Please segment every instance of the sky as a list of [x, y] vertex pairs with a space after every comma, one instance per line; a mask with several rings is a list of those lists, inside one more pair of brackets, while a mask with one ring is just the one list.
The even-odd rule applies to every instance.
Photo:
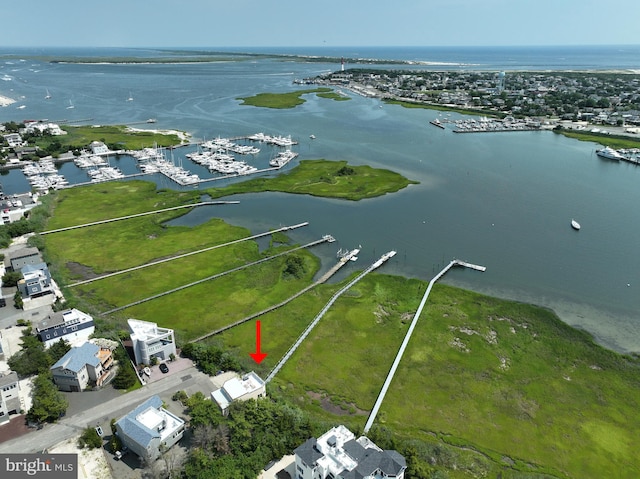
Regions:
[[462, 46], [543, 45], [627, 45], [640, 43], [640, 0], [360, 0], [325, 0], [318, 2], [294, 0], [111, 0], [100, 2], [93, 0], [29, 0], [13, 3], [0, 19], [0, 47], [67, 46], [132, 47], [337, 46]]

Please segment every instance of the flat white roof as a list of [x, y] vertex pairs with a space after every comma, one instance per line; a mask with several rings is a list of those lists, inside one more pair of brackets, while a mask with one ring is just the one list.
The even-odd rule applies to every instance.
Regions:
[[246, 394], [251, 393], [263, 387], [265, 382], [253, 372], [244, 375], [242, 378], [235, 377], [225, 382], [223, 387], [225, 391], [232, 400], [235, 400]]
[[150, 408], [140, 413], [136, 418], [136, 420], [148, 428], [157, 431], [159, 427], [165, 419], [164, 415], [158, 410], [154, 408]]

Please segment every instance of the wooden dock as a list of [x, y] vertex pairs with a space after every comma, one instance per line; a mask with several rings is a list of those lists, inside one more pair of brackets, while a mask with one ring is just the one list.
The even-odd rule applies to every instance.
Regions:
[[429, 283], [419, 306], [396, 356], [365, 425], [363, 432], [366, 434], [371, 428], [394, 376], [420, 316], [425, 305], [433, 285], [454, 266], [460, 266], [469, 268], [480, 271], [485, 271], [486, 267], [477, 265], [456, 259], [453, 259], [450, 263], [441, 270]]

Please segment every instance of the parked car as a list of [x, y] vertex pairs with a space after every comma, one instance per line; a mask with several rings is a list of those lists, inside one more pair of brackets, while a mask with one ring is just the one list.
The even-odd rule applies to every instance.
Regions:
[[160, 371], [163, 373], [168, 373], [169, 369], [167, 365], [165, 363], [161, 363], [159, 366]]

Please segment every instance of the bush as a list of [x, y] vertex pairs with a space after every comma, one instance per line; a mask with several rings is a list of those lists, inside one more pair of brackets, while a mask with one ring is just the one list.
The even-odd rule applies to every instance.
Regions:
[[85, 448], [93, 449], [98, 448], [102, 446], [102, 439], [98, 434], [95, 428], [89, 427], [84, 430], [82, 434], [78, 440], [78, 446], [81, 448]]

